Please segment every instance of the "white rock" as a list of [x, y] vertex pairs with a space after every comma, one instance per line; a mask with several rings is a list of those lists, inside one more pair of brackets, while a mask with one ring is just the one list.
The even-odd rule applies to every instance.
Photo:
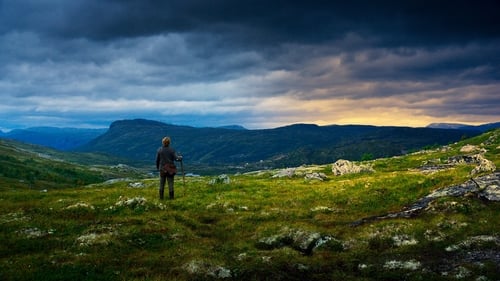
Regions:
[[332, 173], [337, 176], [342, 175], [354, 173], [369, 172], [374, 172], [373, 168], [367, 165], [357, 165], [350, 161], [341, 159], [337, 161], [332, 165]]

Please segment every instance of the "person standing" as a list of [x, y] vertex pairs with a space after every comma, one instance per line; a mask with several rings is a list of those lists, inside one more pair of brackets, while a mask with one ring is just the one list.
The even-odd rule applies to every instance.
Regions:
[[164, 199], [164, 195], [165, 183], [168, 182], [169, 193], [169, 197], [171, 200], [174, 199], [174, 177], [176, 173], [176, 167], [174, 161], [182, 161], [182, 156], [177, 154], [174, 149], [170, 145], [171, 141], [170, 137], [164, 137], [162, 140], [162, 146], [157, 150], [156, 163], [156, 168], [160, 173], [160, 177], [159, 196], [162, 201]]

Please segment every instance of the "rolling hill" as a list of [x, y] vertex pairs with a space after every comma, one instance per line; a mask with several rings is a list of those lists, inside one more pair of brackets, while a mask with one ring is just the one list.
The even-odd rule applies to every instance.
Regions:
[[101, 182], [110, 179], [133, 176], [138, 178], [146, 176], [143, 172], [136, 169], [130, 166], [122, 164], [109, 166], [104, 164], [112, 162], [119, 163], [126, 163], [117, 158], [93, 153], [85, 153], [63, 152], [42, 146], [24, 143], [12, 140], [4, 140], [0, 139], [0, 183], [2, 183], [0, 190], [22, 187], [38, 188], [36, 189], [74, 187], [88, 184]]

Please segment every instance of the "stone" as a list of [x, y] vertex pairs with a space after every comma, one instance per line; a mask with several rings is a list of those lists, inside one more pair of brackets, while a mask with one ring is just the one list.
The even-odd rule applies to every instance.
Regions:
[[348, 174], [366, 172], [374, 172], [373, 168], [367, 165], [357, 165], [351, 161], [340, 159], [335, 162], [332, 166], [332, 173], [337, 176]]
[[82, 202], [78, 202], [78, 203], [71, 205], [65, 208], [69, 210], [74, 209], [89, 209], [94, 210], [95, 208], [95, 207], [89, 204]]
[[115, 204], [115, 206], [120, 207], [126, 206], [127, 207], [134, 209], [137, 207], [144, 206], [146, 205], [147, 201], [144, 197], [140, 197], [130, 198], [120, 196], [118, 201]]
[[470, 173], [471, 176], [474, 176], [478, 174], [488, 172], [492, 172], [496, 171], [496, 165], [491, 161], [487, 159], [481, 154], [476, 154], [474, 155], [461, 155], [449, 157], [444, 164], [434, 163], [431, 161], [426, 161], [423, 166], [420, 167], [419, 170], [424, 173], [431, 173], [443, 170], [452, 168], [457, 165], [471, 165], [475, 164], [476, 166]]
[[331, 237], [327, 236], [323, 237], [320, 233], [315, 232], [311, 232], [299, 229], [295, 229], [283, 228], [279, 233], [271, 236], [261, 238], [256, 244], [256, 247], [262, 249], [270, 250], [289, 246], [290, 247], [306, 255], [312, 254], [313, 250], [318, 247], [326, 243], [332, 239]]
[[464, 153], [468, 153], [475, 152], [480, 150], [480, 148], [474, 145], [466, 144], [468, 145], [464, 145], [460, 150], [460, 152]]
[[479, 198], [491, 201], [500, 201], [500, 173], [495, 173], [479, 177], [474, 179], [475, 184], [479, 187]]
[[88, 234], [82, 235], [77, 238], [76, 241], [79, 246], [85, 246], [104, 245], [108, 245], [111, 241], [111, 240], [113, 233], [90, 233]]
[[487, 159], [481, 154], [476, 154], [474, 155], [465, 155], [455, 156], [448, 158], [447, 162], [450, 164], [454, 165], [463, 164], [475, 164], [477, 165], [470, 173], [471, 176], [477, 175], [477, 174], [485, 172], [494, 172], [496, 169], [496, 165], [491, 161]]
[[461, 164], [478, 164], [481, 160], [483, 157], [479, 154], [475, 154], [477, 155], [461, 155], [449, 157], [447, 161], [448, 164], [458, 165]]
[[316, 180], [323, 181], [328, 178], [326, 175], [327, 174], [315, 172], [313, 173], [307, 173], [304, 178], [306, 179], [304, 180]]
[[296, 171], [296, 168], [285, 168], [287, 169], [282, 169], [278, 171], [275, 175], [272, 176], [272, 178], [279, 178], [286, 177], [290, 178], [294, 176]]
[[398, 269], [415, 270], [419, 269], [421, 267], [421, 263], [420, 262], [413, 259], [412, 260], [406, 261], [402, 261], [394, 260], [388, 261], [384, 264], [384, 268], [387, 269]]
[[212, 178], [208, 183], [209, 185], [222, 184], [229, 184], [231, 183], [231, 179], [225, 174], [223, 174], [216, 177], [217, 178]]
[[145, 186], [143, 182], [132, 182], [134, 183], [129, 183], [128, 186], [132, 188], [144, 188]]
[[481, 155], [477, 155], [480, 157], [477, 157], [478, 161], [478, 165], [469, 173], [472, 175], [474, 175], [485, 172], [494, 172], [496, 169], [496, 165], [491, 161], [485, 158]]
[[195, 275], [205, 275], [206, 277], [210, 277], [214, 278], [219, 279], [231, 278], [232, 276], [231, 270], [226, 268], [219, 265], [215, 265], [204, 261], [193, 260], [184, 266], [185, 270], [189, 273]]
[[34, 238], [40, 238], [54, 233], [54, 230], [52, 229], [47, 231], [41, 230], [35, 227], [31, 228], [26, 228], [15, 232], [22, 235], [26, 237], [31, 239]]
[[316, 242], [322, 237], [319, 233], [315, 232], [311, 232], [300, 230], [290, 231], [289, 236], [292, 241], [292, 248], [293, 248], [301, 252], [309, 255], [316, 246]]

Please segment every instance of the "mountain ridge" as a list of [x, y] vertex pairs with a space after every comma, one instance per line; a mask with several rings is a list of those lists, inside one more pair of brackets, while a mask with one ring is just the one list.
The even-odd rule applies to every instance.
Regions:
[[184, 159], [193, 165], [206, 166], [231, 166], [255, 168], [298, 166], [304, 164], [316, 164], [331, 163], [338, 159], [359, 160], [364, 156], [379, 158], [403, 154], [409, 151], [432, 145], [446, 144], [457, 141], [463, 138], [478, 135], [480, 130], [450, 130], [444, 129], [362, 125], [335, 125], [321, 126], [314, 124], [293, 124], [272, 129], [244, 130], [232, 130], [221, 128], [199, 128], [175, 125], [144, 119], [119, 120], [112, 123], [108, 131], [78, 148], [77, 151], [105, 153], [148, 163], [154, 163], [156, 150], [161, 144], [161, 139], [165, 136], [171, 136], [172, 146], [185, 157]]
[[109, 129], [95, 129], [73, 128], [69, 128], [49, 127], [45, 126], [43, 127], [32, 127], [24, 129], [15, 129], [8, 132], [0, 132], [0, 138], [16, 140], [22, 142], [40, 145], [64, 151], [70, 150], [80, 146], [106, 132]]
[[496, 128], [500, 128], [500, 122], [496, 122], [494, 123], [489, 123], [478, 125], [470, 125], [458, 123], [432, 123], [427, 126], [429, 128], [454, 129], [475, 130], [480, 130], [478, 131], [484, 132], [488, 130]]
[[185, 156], [185, 160], [195, 172], [221, 172], [226, 170], [239, 171], [256, 169], [281, 168], [306, 164], [322, 164], [332, 162], [338, 159], [358, 160], [399, 155], [425, 147], [445, 144], [476, 135], [493, 127], [500, 127], [500, 123], [493, 123], [474, 126], [459, 124], [431, 124], [427, 127], [419, 128], [391, 126], [356, 125], [323, 125], [299, 123], [268, 129], [249, 129], [236, 125], [217, 127], [195, 127], [183, 125], [177, 125], [146, 119], [128, 119], [112, 122], [108, 129], [89, 129], [42, 127], [37, 127], [0, 133], [0, 138], [12, 139], [44, 146], [64, 151], [95, 152], [110, 156], [110, 165], [117, 157], [150, 169], [154, 161], [156, 149], [161, 145], [161, 138], [167, 135], [171, 137], [175, 149]]
[[[62, 127], [38, 126], [40, 127], [32, 127], [21, 129], [14, 129], [9, 131], [5, 131], [0, 130], [0, 138], [16, 140], [28, 143], [36, 144], [64, 151], [69, 151], [83, 145], [106, 132], [110, 128], [84, 128]], [[432, 123], [426, 126], [426, 128], [449, 129], [471, 130], [484, 132], [493, 128], [500, 128], [500, 122], [477, 125], [470, 125], [458, 123]], [[234, 124], [215, 127], [191, 127], [199, 129], [208, 128], [234, 130], [253, 131], [240, 125]], [[315, 124], [304, 124], [298, 123], [282, 126], [285, 127], [300, 125], [304, 125], [319, 126]], [[270, 130], [276, 129], [281, 127], [270, 128]], [[324, 125], [327, 127], [336, 125]], [[183, 126], [181, 125], [173, 125], [176, 126]]]

